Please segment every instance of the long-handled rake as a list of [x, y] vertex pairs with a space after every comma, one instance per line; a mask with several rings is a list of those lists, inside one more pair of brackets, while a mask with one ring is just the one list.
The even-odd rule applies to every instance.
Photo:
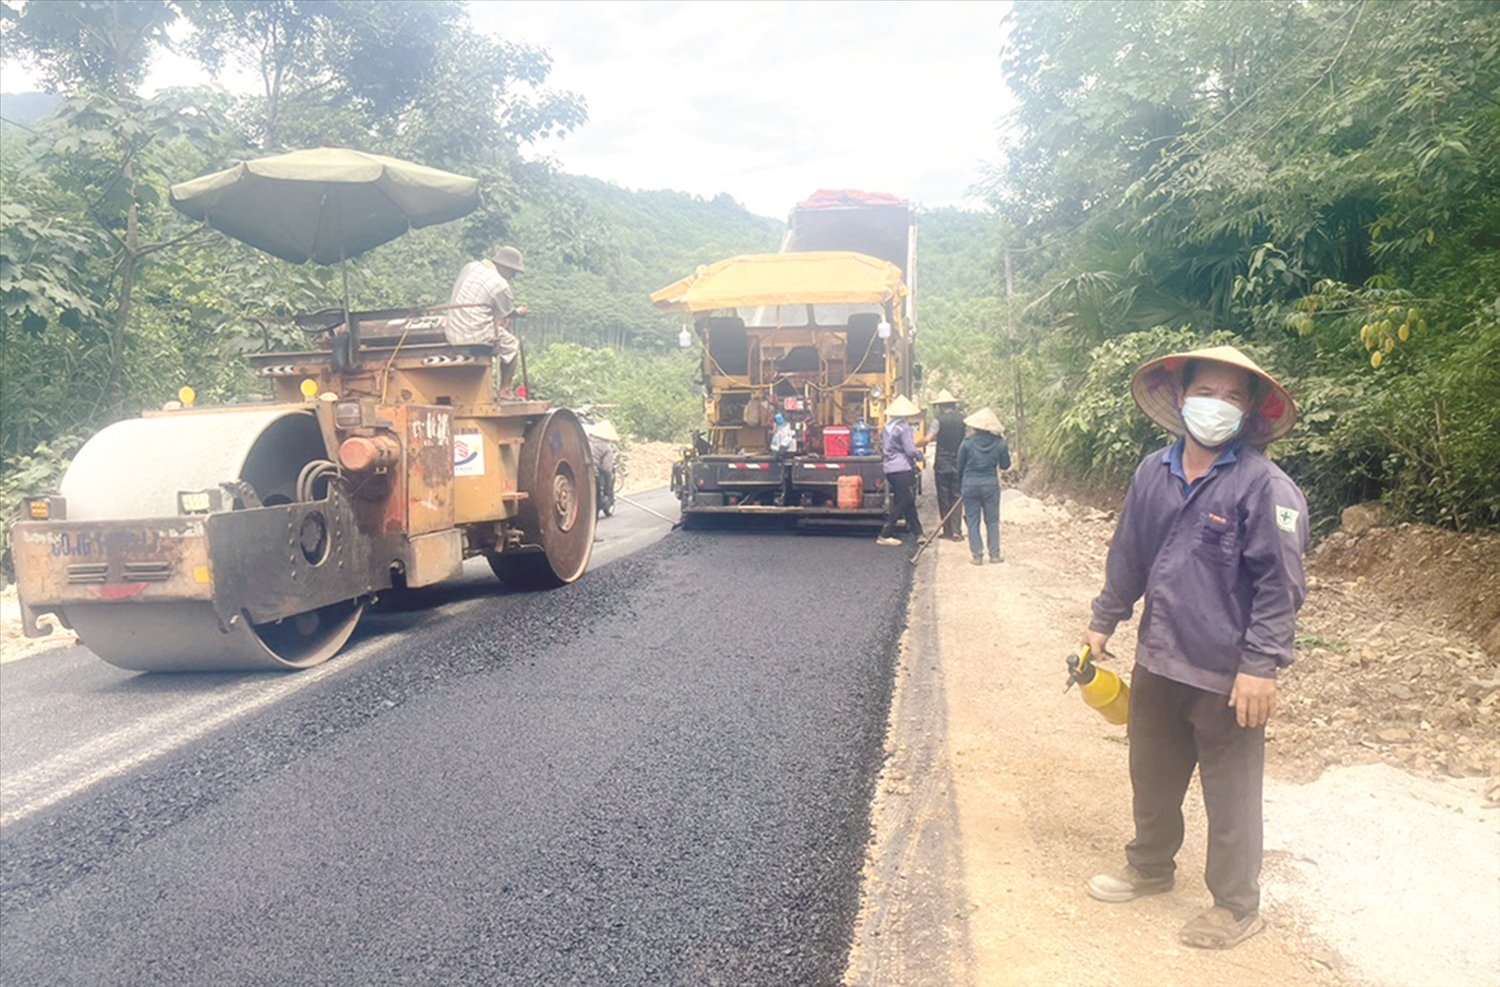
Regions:
[[914, 566], [924, 550], [943, 530], [948, 520], [962, 503], [962, 499], [958, 498], [942, 518], [932, 532], [920, 543], [916, 553], [911, 557], [910, 561]]

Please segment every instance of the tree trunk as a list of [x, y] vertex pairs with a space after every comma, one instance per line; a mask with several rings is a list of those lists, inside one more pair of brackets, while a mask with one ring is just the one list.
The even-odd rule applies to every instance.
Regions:
[[[112, 417], [120, 417], [125, 411], [124, 365], [128, 322], [131, 310], [135, 268], [138, 262], [138, 218], [136, 205], [132, 205], [127, 212], [127, 227], [125, 244], [121, 267], [120, 287], [116, 312], [110, 331], [110, 360], [105, 395]], [[125, 175], [127, 187], [132, 187], [132, 169], [127, 165]]]

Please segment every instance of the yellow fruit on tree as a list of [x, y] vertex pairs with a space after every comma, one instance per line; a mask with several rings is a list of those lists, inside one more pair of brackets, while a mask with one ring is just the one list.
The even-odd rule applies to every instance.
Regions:
[[1398, 333], [1399, 339], [1404, 342], [1408, 340], [1410, 335], [1410, 325], [1405, 323], [1400, 326]]
[[1378, 369], [1381, 365], [1383, 358], [1383, 352], [1377, 351], [1371, 355], [1371, 364], [1373, 368]]
[[1384, 352], [1389, 353], [1394, 350], [1396, 343], [1395, 339], [1388, 337], [1384, 340]]

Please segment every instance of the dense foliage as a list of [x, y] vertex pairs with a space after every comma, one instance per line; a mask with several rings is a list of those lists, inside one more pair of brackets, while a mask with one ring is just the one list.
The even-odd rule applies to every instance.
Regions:
[[1500, 265], [1500, 172], [1493, 167], [1500, 133], [1500, 6], [1492, 1], [1266, 0], [1255, 3], [1112, 0], [1018, 1], [1011, 16], [1004, 72], [1020, 104], [1006, 138], [1007, 158], [987, 179], [986, 189], [1002, 221], [994, 235], [1014, 259], [1018, 294], [1026, 299], [1022, 359], [1039, 434], [1033, 451], [1065, 474], [1116, 487], [1134, 464], [1144, 427], [1123, 401], [1110, 408], [1099, 387], [1123, 388], [1125, 373], [1101, 374], [1101, 368], [1216, 338], [1233, 339], [1287, 381], [1302, 404], [1304, 428], [1274, 449], [1302, 482], [1324, 522], [1344, 503], [1382, 494], [1406, 516], [1461, 528], [1500, 525]]

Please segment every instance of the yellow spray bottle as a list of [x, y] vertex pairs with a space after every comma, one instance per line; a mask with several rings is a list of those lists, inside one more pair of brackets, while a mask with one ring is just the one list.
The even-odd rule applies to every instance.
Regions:
[[1076, 683], [1087, 705], [1097, 710], [1105, 719], [1114, 724], [1123, 724], [1127, 722], [1129, 709], [1129, 687], [1112, 671], [1093, 664], [1089, 648], [1085, 645], [1078, 654], [1068, 656], [1069, 681], [1065, 691]]

